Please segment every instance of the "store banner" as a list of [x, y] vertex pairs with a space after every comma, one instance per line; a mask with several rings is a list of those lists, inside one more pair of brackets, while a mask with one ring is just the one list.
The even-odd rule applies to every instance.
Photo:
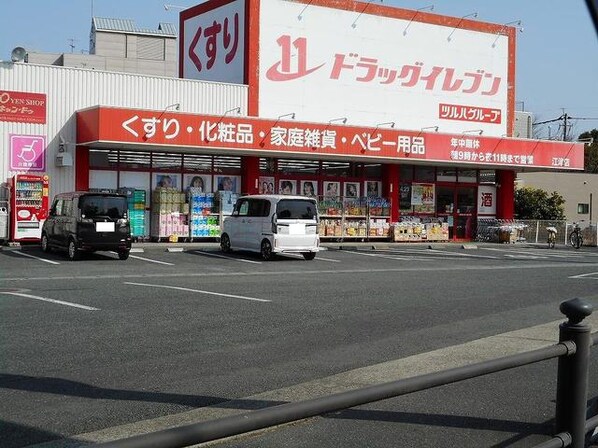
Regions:
[[25, 123], [46, 124], [46, 95], [37, 93], [8, 91], [4, 90], [0, 90], [0, 121]]
[[252, 151], [263, 154], [284, 154], [337, 156], [343, 159], [354, 157], [392, 161], [403, 160], [451, 163], [456, 166], [523, 168], [549, 168], [565, 170], [582, 170], [584, 161], [584, 143], [489, 137], [474, 135], [373, 128], [338, 125], [327, 123], [306, 123], [291, 121], [269, 120], [247, 117], [214, 116], [103, 107], [97, 107], [77, 112], [77, 140], [80, 145], [107, 143], [129, 144], [133, 147], [160, 146], [225, 149], [227, 153], [238, 151]]
[[43, 172], [46, 168], [46, 137], [42, 135], [23, 135], [9, 134], [10, 160], [10, 170], [22, 172]]
[[478, 188], [478, 215], [495, 216], [496, 214], [496, 186], [490, 185], [480, 185]]

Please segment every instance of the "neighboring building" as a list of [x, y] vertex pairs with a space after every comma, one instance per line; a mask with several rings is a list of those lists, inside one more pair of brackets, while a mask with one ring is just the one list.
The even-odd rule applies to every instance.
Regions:
[[[51, 195], [71, 190], [132, 188], [145, 191], [145, 210], [154, 226], [164, 223], [172, 232], [182, 232], [180, 193], [197, 180], [209, 196], [229, 188], [236, 193], [256, 193], [265, 188], [279, 190], [282, 184], [319, 196], [325, 235], [345, 238], [384, 237], [389, 223], [403, 223], [408, 237], [419, 235], [420, 223], [435, 227], [441, 222], [449, 240], [471, 240], [477, 217], [513, 218], [515, 178], [518, 171], [583, 170], [583, 144], [516, 138], [515, 89], [515, 28], [370, 3], [365, 14], [362, 3], [349, 0], [210, 0], [181, 13], [179, 76], [186, 79], [121, 72], [159, 69], [174, 60], [174, 35], [165, 27], [155, 33], [136, 30], [132, 22], [94, 19], [90, 59], [110, 70], [5, 62], [0, 67], [0, 101], [9, 105], [0, 114], [0, 182], [8, 182], [15, 174], [28, 171], [24, 154], [33, 161], [33, 144], [46, 143], [35, 155], [45, 159]], [[157, 188], [167, 179], [178, 193], [163, 195]], [[176, 220], [161, 216], [176, 212]]]
[[581, 172], [577, 173], [557, 172], [518, 172], [516, 182], [519, 187], [526, 186], [541, 189], [548, 192], [549, 194], [555, 191], [561, 195], [565, 200], [565, 215], [567, 220], [575, 222], [581, 221], [590, 222], [594, 224], [598, 221], [598, 174], [594, 174]]
[[138, 28], [133, 20], [123, 19], [114, 19], [94, 17], [90, 33], [89, 54], [65, 53], [59, 54], [34, 52], [30, 51], [26, 53], [24, 62], [36, 64], [43, 64], [100, 70], [173, 77], [177, 76], [177, 34], [176, 27], [169, 23], [160, 23], [157, 30]]

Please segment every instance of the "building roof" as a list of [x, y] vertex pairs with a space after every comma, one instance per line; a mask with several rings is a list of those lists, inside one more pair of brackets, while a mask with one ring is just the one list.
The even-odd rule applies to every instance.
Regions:
[[136, 26], [134, 20], [128, 19], [116, 19], [110, 18], [92, 17], [92, 26], [96, 31], [117, 32], [135, 34], [147, 34], [171, 37], [176, 37], [177, 33], [176, 26], [171, 23], [159, 23], [157, 30], [153, 29], [141, 28]]

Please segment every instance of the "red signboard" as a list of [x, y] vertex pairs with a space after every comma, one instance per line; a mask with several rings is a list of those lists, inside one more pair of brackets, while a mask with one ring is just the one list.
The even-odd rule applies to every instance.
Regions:
[[77, 113], [78, 143], [84, 145], [99, 142], [139, 145], [150, 145], [250, 151], [271, 153], [337, 156], [344, 159], [354, 157], [382, 160], [401, 160], [442, 162], [459, 165], [498, 166], [514, 168], [548, 168], [578, 170], [583, 169], [584, 145], [580, 143], [489, 137], [467, 134], [455, 134], [335, 125], [328, 123], [311, 123], [260, 119], [248, 117], [219, 116], [183, 114], [152, 111], [98, 107]]
[[46, 95], [37, 93], [8, 91], [4, 90], [0, 90], [0, 121], [42, 124], [46, 124]]

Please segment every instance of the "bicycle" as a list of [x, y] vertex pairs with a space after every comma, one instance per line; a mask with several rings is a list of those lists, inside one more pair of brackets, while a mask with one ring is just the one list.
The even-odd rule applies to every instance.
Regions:
[[547, 238], [548, 246], [551, 249], [555, 247], [557, 231], [556, 227], [551, 227], [546, 228], [548, 235], [548, 240]]
[[578, 223], [573, 223], [573, 229], [569, 236], [569, 241], [572, 247], [576, 248], [574, 249], [579, 249], [583, 244], [583, 238], [581, 233], [581, 229]]

